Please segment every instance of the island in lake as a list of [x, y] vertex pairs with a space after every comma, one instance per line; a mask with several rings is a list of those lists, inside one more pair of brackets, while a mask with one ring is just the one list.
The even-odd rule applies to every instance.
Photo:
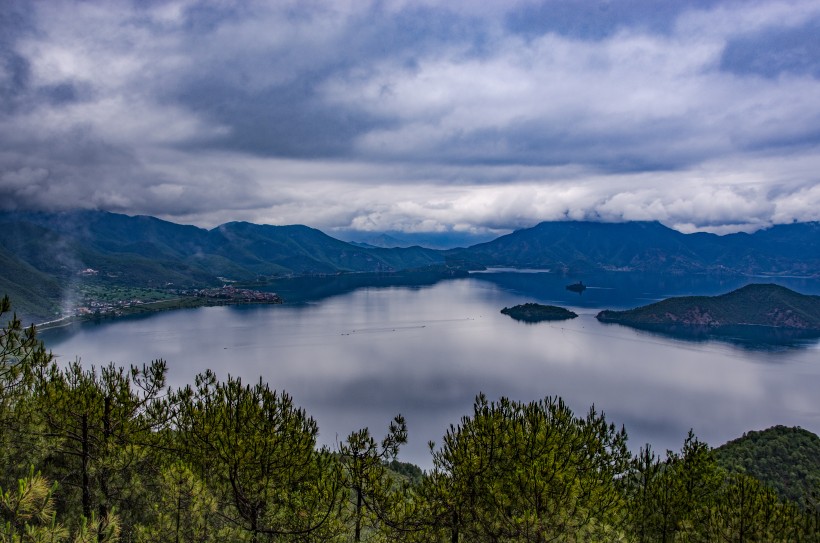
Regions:
[[561, 307], [534, 303], [527, 303], [502, 309], [500, 313], [508, 315], [516, 320], [533, 323], [535, 322], [548, 321], [565, 320], [574, 318], [578, 316], [576, 313]]
[[577, 283], [571, 284], [566, 286], [566, 289], [570, 291], [579, 293], [580, 295], [587, 287], [583, 284], [582, 280]]
[[820, 331], [820, 296], [804, 295], [778, 285], [770, 284], [750, 284], [729, 293], [713, 297], [703, 296], [676, 297], [626, 311], [604, 310], [595, 317], [601, 322], [614, 323], [640, 327], [667, 325], [701, 327], [719, 327], [760, 326], [805, 331]]

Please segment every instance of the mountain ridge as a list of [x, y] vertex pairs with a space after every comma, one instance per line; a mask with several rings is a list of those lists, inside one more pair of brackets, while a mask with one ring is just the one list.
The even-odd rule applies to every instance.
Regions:
[[573, 222], [543, 222], [531, 228], [519, 230], [491, 241], [467, 248], [447, 251], [448, 260], [461, 261], [473, 266], [509, 266], [546, 268], [565, 273], [580, 273], [592, 271], [631, 271], [689, 273], [782, 274], [820, 276], [820, 223], [801, 223], [777, 226], [750, 234], [731, 234], [724, 236], [706, 233], [684, 234], [656, 222], [599, 223], [585, 221]]
[[390, 273], [415, 269], [474, 270], [492, 266], [545, 269], [560, 273], [580, 273], [601, 271], [770, 275], [797, 275], [820, 278], [820, 222], [777, 226], [751, 234], [683, 234], [656, 222], [606, 223], [569, 221], [546, 222], [465, 248], [438, 250], [416, 246], [387, 248], [364, 247], [333, 238], [322, 231], [303, 225], [261, 225], [240, 221], [228, 222], [211, 229], [179, 224], [146, 215], [131, 216], [101, 211], [52, 212], [0, 212], [0, 247], [4, 264], [0, 273], [0, 287], [14, 297], [33, 314], [52, 316], [59, 305], [58, 291], [77, 281], [78, 275], [88, 271], [101, 281], [152, 288], [214, 286], [228, 281], [259, 283], [274, 277], [347, 273]]

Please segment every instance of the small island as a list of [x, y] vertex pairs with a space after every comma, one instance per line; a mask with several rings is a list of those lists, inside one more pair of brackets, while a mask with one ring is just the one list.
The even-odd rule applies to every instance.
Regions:
[[509, 308], [502, 309], [500, 313], [508, 315], [516, 320], [531, 323], [546, 321], [555, 321], [575, 318], [579, 315], [571, 311], [561, 307], [534, 303], [526, 303]]
[[579, 294], [583, 293], [586, 289], [587, 287], [583, 284], [582, 280], [577, 283], [571, 284], [566, 286], [566, 290], [579, 293]]
[[679, 325], [690, 327], [707, 327], [712, 328], [746, 326], [759, 326], [804, 331], [820, 331], [820, 296], [805, 295], [775, 284], [750, 284], [729, 293], [713, 297], [703, 296], [676, 297], [626, 311], [603, 310], [595, 317], [601, 322], [622, 324], [637, 327]]

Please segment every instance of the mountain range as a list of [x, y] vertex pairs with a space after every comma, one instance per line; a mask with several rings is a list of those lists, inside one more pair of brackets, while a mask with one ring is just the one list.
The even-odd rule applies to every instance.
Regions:
[[182, 288], [220, 285], [226, 280], [244, 283], [263, 282], [273, 277], [364, 272], [385, 273], [418, 269], [467, 270], [493, 266], [548, 269], [566, 274], [605, 270], [675, 273], [710, 273], [820, 276], [820, 223], [801, 223], [777, 226], [751, 234], [683, 234], [656, 222], [608, 223], [582, 222], [547, 222], [500, 237], [492, 241], [463, 248], [436, 250], [418, 246], [386, 248], [356, 245], [336, 239], [316, 229], [300, 225], [274, 226], [232, 221], [209, 230], [144, 216], [130, 216], [100, 211], [79, 211], [58, 213], [0, 212], [0, 293], [9, 293], [21, 313], [35, 317], [52, 316], [66, 287], [86, 276], [120, 285]]
[[759, 274], [820, 276], [820, 222], [779, 225], [750, 234], [740, 233], [721, 236], [707, 233], [684, 234], [655, 222], [604, 223], [588, 222], [543, 222], [531, 228], [519, 230], [489, 242], [447, 252], [449, 261], [462, 261], [468, 266], [509, 266], [527, 268], [543, 268], [570, 273], [605, 270], [677, 273], [722, 273], [755, 275]]

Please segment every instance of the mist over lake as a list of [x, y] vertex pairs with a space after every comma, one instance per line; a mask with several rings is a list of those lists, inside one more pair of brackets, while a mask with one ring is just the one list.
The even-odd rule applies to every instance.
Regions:
[[[580, 415], [594, 404], [613, 423], [626, 426], [634, 450], [649, 441], [656, 450], [679, 449], [689, 428], [714, 447], [749, 430], [781, 424], [820, 431], [820, 344], [815, 340], [798, 340], [776, 344], [755, 342], [754, 336], [693, 341], [599, 323], [594, 316], [602, 309], [635, 307], [670, 296], [723, 293], [751, 282], [772, 282], [767, 278], [604, 274], [582, 277], [588, 289], [579, 295], [564, 288], [579, 278], [540, 272], [526, 273], [493, 270], [459, 279], [403, 281], [386, 277], [343, 276], [285, 281], [271, 286], [289, 302], [282, 306], [238, 306], [202, 308], [97, 322], [42, 333], [42, 338], [63, 363], [78, 357], [86, 364], [140, 364], [161, 357], [169, 362], [169, 383], [176, 388], [192, 382], [196, 374], [212, 367], [222, 379], [230, 374], [252, 383], [261, 377], [275, 388], [285, 390], [319, 422], [320, 442], [333, 447], [355, 429], [368, 426], [377, 437], [383, 435], [391, 418], [400, 412], [408, 419], [409, 439], [399, 458], [429, 468], [428, 440], [439, 442], [448, 425], [470, 412], [475, 395], [482, 391], [492, 400], [503, 394], [522, 402], [558, 394]], [[525, 325], [499, 313], [502, 308], [529, 301], [564, 306], [579, 314], [578, 319]], [[775, 282], [806, 294], [820, 294], [820, 281], [783, 277]]]

